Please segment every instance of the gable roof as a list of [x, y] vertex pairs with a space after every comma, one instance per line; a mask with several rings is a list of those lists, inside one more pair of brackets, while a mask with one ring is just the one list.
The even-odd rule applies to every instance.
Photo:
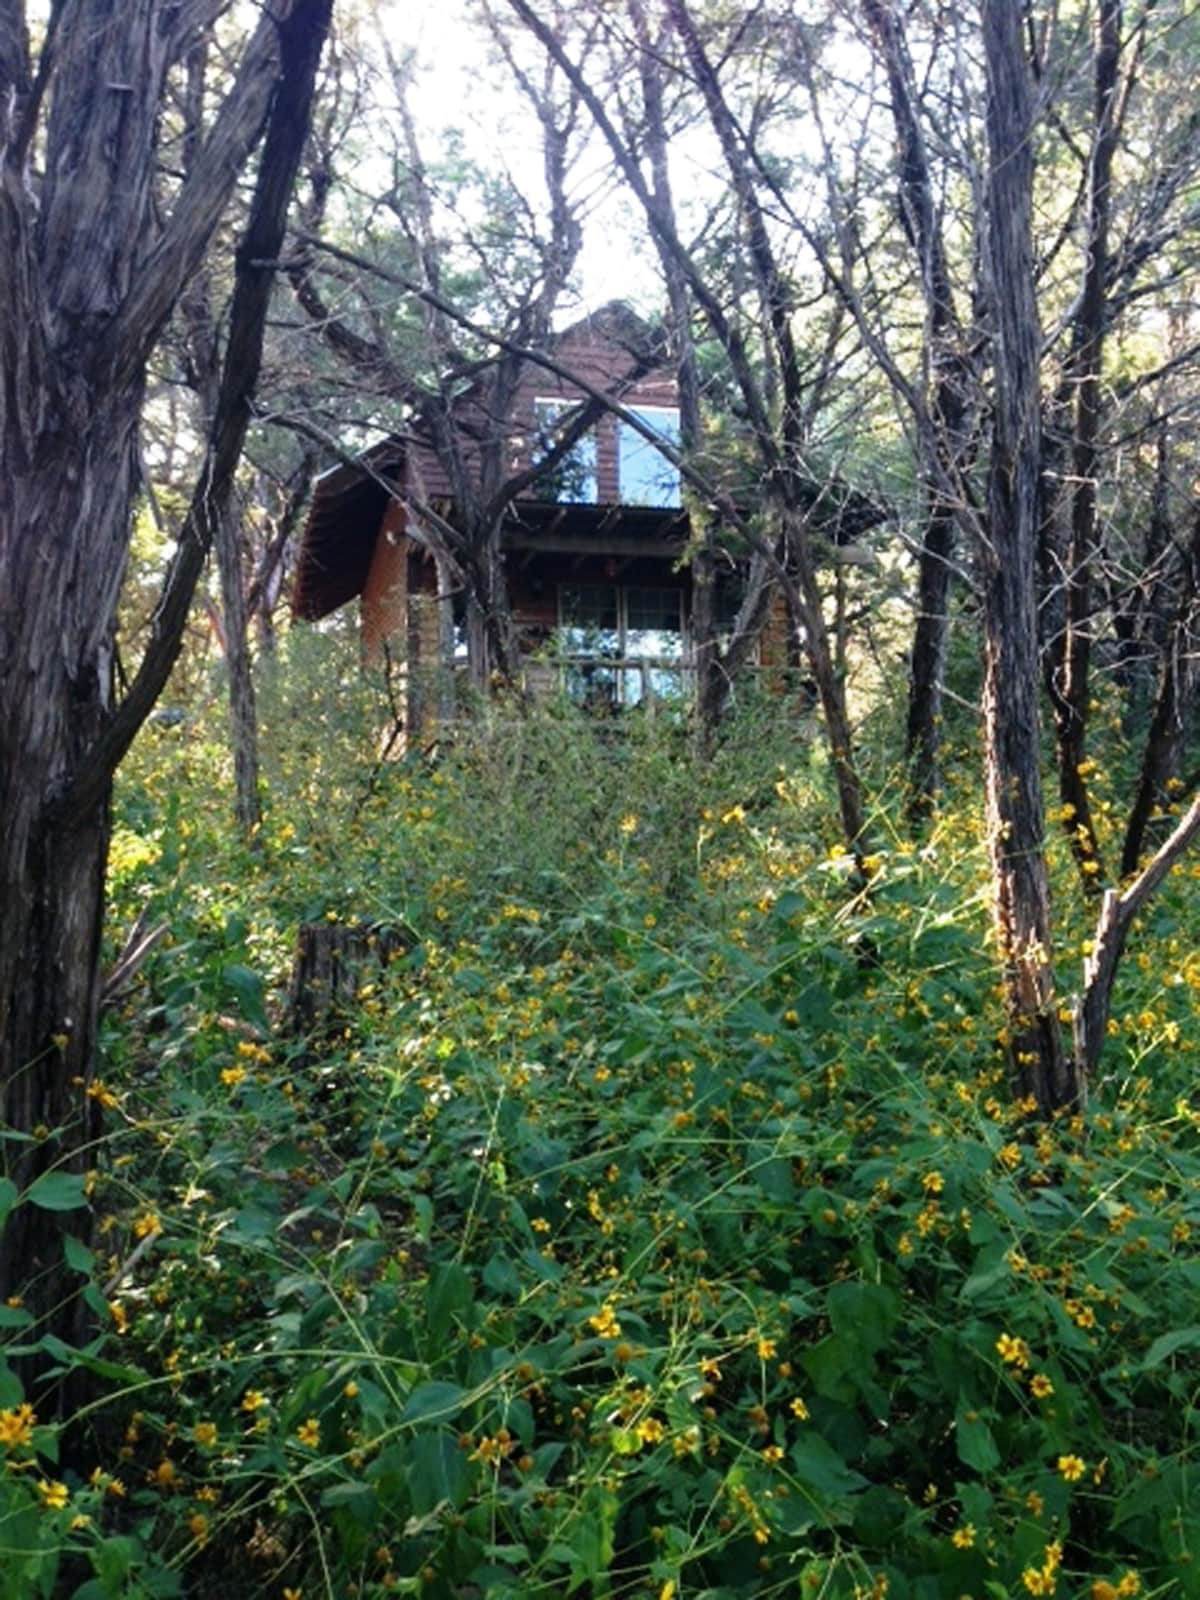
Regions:
[[[360, 594], [365, 586], [379, 530], [390, 497], [389, 485], [401, 488], [412, 448], [427, 462], [431, 448], [394, 434], [377, 443], [352, 462], [344, 461], [315, 480], [313, 497], [300, 545], [293, 590], [292, 612], [299, 620], [317, 621]], [[551, 352], [585, 344], [631, 355], [652, 380], [656, 369], [660, 385], [666, 356], [663, 332], [644, 320], [622, 301], [609, 302], [555, 335], [550, 347]], [[482, 390], [482, 379], [478, 378], [455, 402], [467, 408]]]

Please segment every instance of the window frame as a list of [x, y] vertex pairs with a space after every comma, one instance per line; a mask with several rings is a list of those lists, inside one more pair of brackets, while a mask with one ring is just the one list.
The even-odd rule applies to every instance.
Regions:
[[[600, 452], [597, 426], [593, 425], [580, 435], [571, 448], [545, 478], [534, 480], [529, 490], [539, 499], [558, 505], [595, 505], [599, 503], [600, 489]], [[566, 397], [543, 395], [533, 397], [533, 434], [530, 453], [530, 466], [537, 467], [539, 460], [538, 448], [541, 441], [551, 435], [563, 414], [575, 409], [579, 402]], [[572, 466], [582, 466], [586, 475], [583, 482], [584, 494], [565, 497], [560, 493], [549, 494], [556, 476]], [[573, 460], [581, 449], [590, 454], [590, 460], [581, 463]]]
[[[623, 505], [653, 509], [674, 510], [682, 507], [682, 476], [678, 467], [658, 451], [645, 437], [621, 418], [616, 418], [616, 429], [618, 502]], [[662, 472], [671, 476], [667, 498], [633, 500], [629, 498], [625, 482], [626, 442], [630, 437], [635, 441], [637, 450], [648, 452], [654, 456]], [[645, 421], [654, 429], [654, 415], [670, 417], [673, 421], [674, 437], [664, 431], [660, 434], [664, 441], [678, 449], [680, 442], [680, 406], [627, 401], [624, 409]]]
[[[660, 584], [583, 581], [557, 584], [558, 627], [567, 657], [580, 657], [581, 661], [568, 661], [565, 671], [583, 673], [589, 664], [594, 663], [588, 683], [595, 679], [597, 669], [605, 675], [598, 682], [597, 687], [612, 686], [612, 705], [614, 709], [632, 709], [648, 700], [664, 698], [647, 674], [676, 674], [686, 693], [686, 671], [690, 657], [690, 632], [685, 588]], [[629, 653], [629, 594], [637, 591], [676, 596], [679, 620], [679, 652], [677, 656], [634, 654]], [[565, 603], [568, 592], [591, 589], [615, 598], [616, 628], [608, 631], [616, 633], [616, 653], [611, 655], [570, 648], [566, 641], [566, 630], [581, 625], [571, 620]], [[627, 685], [631, 682], [638, 686], [637, 698], [630, 698]], [[643, 664], [633, 669], [624, 662], [637, 662]], [[651, 693], [644, 695], [640, 692], [648, 687]]]

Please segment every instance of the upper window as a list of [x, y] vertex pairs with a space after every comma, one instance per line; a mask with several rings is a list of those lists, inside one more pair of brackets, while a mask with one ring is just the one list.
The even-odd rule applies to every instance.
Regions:
[[[681, 504], [679, 470], [643, 434], [622, 420], [618, 426], [620, 500], [622, 504], [651, 507], [674, 508]], [[637, 418], [667, 443], [677, 449], [680, 442], [679, 410], [673, 407], [638, 406], [628, 408]]]
[[[531, 491], [538, 499], [573, 504], [594, 504], [598, 502], [597, 460], [596, 435], [590, 430], [580, 438], [553, 468], [531, 486]], [[536, 399], [535, 404], [536, 435], [532, 455], [534, 465], [549, 453], [555, 443], [558, 425], [562, 417], [574, 408], [573, 403], [554, 399]]]

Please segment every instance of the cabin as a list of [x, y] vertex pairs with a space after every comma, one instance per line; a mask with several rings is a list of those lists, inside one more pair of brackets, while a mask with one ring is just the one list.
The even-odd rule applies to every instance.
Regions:
[[[644, 323], [618, 303], [560, 333], [550, 350], [554, 371], [525, 360], [499, 401], [496, 386], [478, 380], [455, 405], [457, 462], [419, 422], [318, 479], [299, 555], [292, 610], [298, 618], [313, 622], [358, 599], [364, 658], [371, 664], [387, 663], [401, 674], [407, 730], [416, 734], [444, 713], [466, 655], [465, 600], [435, 533], [463, 525], [461, 500], [486, 478], [514, 486], [500, 516], [500, 556], [527, 689], [534, 694], [559, 689], [590, 709], [614, 714], [688, 700], [690, 672], [691, 571], [683, 557], [690, 535], [678, 470], [630, 421], [604, 411], [556, 458], [555, 445], [588, 400], [609, 396], [668, 444], [679, 444], [678, 387]], [[773, 597], [758, 646], [758, 666], [798, 667], [782, 603]], [[739, 566], [730, 559], [717, 579], [718, 618], [732, 621], [739, 599]]]

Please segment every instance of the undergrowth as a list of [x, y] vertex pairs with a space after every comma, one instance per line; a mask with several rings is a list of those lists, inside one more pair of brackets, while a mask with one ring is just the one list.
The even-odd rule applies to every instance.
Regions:
[[[523, 721], [502, 711], [438, 755], [381, 766], [318, 663], [310, 692], [267, 707], [270, 811], [253, 848], [232, 838], [222, 741], [201, 722], [150, 731], [122, 785], [112, 864], [114, 940], [142, 909], [172, 932], [106, 1021], [97, 1099], [106, 1119], [86, 1195], [96, 1224], [64, 1245], [101, 1330], [80, 1350], [47, 1339], [18, 1304], [1, 1309], [0, 1596], [31, 1596], [387, 1596], [716, 1600], [788, 1594], [815, 1600], [1200, 1595], [1195, 1487], [1200, 1116], [1192, 1104], [1200, 982], [1192, 872], [1176, 874], [1139, 931], [1120, 983], [1113, 1036], [1087, 1117], [1040, 1124], [1009, 1097], [990, 954], [972, 752], [962, 751], [942, 816], [920, 842], [901, 830], [899, 787], [877, 760], [871, 894], [859, 894], [835, 842], [823, 763], [803, 739], [782, 740], [778, 705], [748, 709], [710, 770], [698, 772], [669, 722], [612, 737], [561, 707]], [[406, 948], [318, 1038], [289, 1038], [280, 1017], [296, 924], [323, 919], [381, 923], [404, 933]], [[13, 1365], [33, 1352], [93, 1381], [93, 1397], [63, 1426], [33, 1414]], [[1063, 983], [1087, 927], [1062, 849]], [[18, 1202], [80, 1209], [67, 1177]]]

